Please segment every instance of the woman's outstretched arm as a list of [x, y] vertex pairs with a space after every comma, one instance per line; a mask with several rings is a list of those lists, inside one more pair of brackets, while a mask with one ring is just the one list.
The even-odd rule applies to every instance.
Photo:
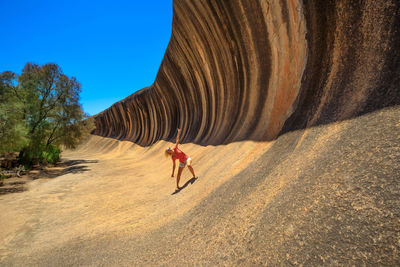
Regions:
[[172, 173], [171, 177], [174, 177], [174, 173], [176, 165], [175, 164], [175, 160], [173, 160], [173, 164]]
[[176, 141], [176, 146], [178, 146], [180, 139], [181, 128], [180, 130], [178, 127], [178, 131]]

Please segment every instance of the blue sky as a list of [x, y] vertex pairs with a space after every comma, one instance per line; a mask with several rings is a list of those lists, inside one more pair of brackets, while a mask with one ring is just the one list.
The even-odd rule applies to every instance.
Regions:
[[136, 91], [153, 83], [170, 38], [172, 22], [172, 0], [161, 0], [143, 1], [139, 0], [123, 1], [80, 1], [76, 0], [66, 1], [51, 0], [53, 1], [36, 0], [26, 1], [0, 0], [0, 25], [2, 25], [0, 47], [0, 72], [10, 70], [19, 74], [26, 62], [31, 62], [39, 64], [52, 63], [57, 63], [66, 75], [75, 77], [82, 85], [81, 102], [85, 112], [94, 115]]

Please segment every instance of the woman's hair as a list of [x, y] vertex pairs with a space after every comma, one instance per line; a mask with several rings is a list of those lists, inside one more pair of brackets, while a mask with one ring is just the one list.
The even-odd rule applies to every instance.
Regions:
[[167, 152], [172, 149], [168, 148], [167, 150], [166, 148], [164, 155], [165, 153], [165, 157], [169, 157], [171, 155]]

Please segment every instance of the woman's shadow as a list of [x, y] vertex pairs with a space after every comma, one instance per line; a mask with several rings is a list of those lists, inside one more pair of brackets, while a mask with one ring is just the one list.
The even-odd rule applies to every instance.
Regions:
[[192, 184], [200, 177], [193, 177], [187, 181], [184, 185], [179, 188], [181, 189], [176, 189], [171, 195], [177, 194], [178, 193], [185, 188], [190, 184]]

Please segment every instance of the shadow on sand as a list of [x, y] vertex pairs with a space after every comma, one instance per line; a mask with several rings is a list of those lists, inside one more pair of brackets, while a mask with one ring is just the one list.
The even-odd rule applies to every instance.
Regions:
[[82, 173], [90, 170], [86, 164], [98, 163], [98, 160], [66, 160], [60, 162], [55, 165], [51, 166], [43, 167], [29, 171], [28, 175], [20, 177], [21, 178], [14, 177], [7, 179], [0, 186], [0, 195], [12, 193], [17, 193], [26, 191], [28, 189], [25, 185], [28, 181], [43, 178], [55, 178], [67, 174], [71, 173], [75, 174], [78, 173]]
[[57, 164], [57, 166], [60, 166], [65, 167], [77, 165], [82, 164], [94, 163], [98, 163], [98, 160], [65, 160], [67, 161], [63, 161]]
[[178, 193], [185, 188], [190, 184], [192, 184], [200, 177], [192, 177], [191, 179], [187, 181], [184, 185], [180, 187], [180, 189], [174, 191], [171, 195], [174, 195]]
[[54, 166], [54, 168], [43, 169], [36, 173], [31, 175], [33, 179], [44, 178], [55, 178], [59, 176], [71, 173], [75, 174], [77, 173], [81, 173], [90, 170], [87, 165], [81, 165], [83, 164], [87, 164], [98, 163], [98, 160], [67, 160], [59, 163]]

